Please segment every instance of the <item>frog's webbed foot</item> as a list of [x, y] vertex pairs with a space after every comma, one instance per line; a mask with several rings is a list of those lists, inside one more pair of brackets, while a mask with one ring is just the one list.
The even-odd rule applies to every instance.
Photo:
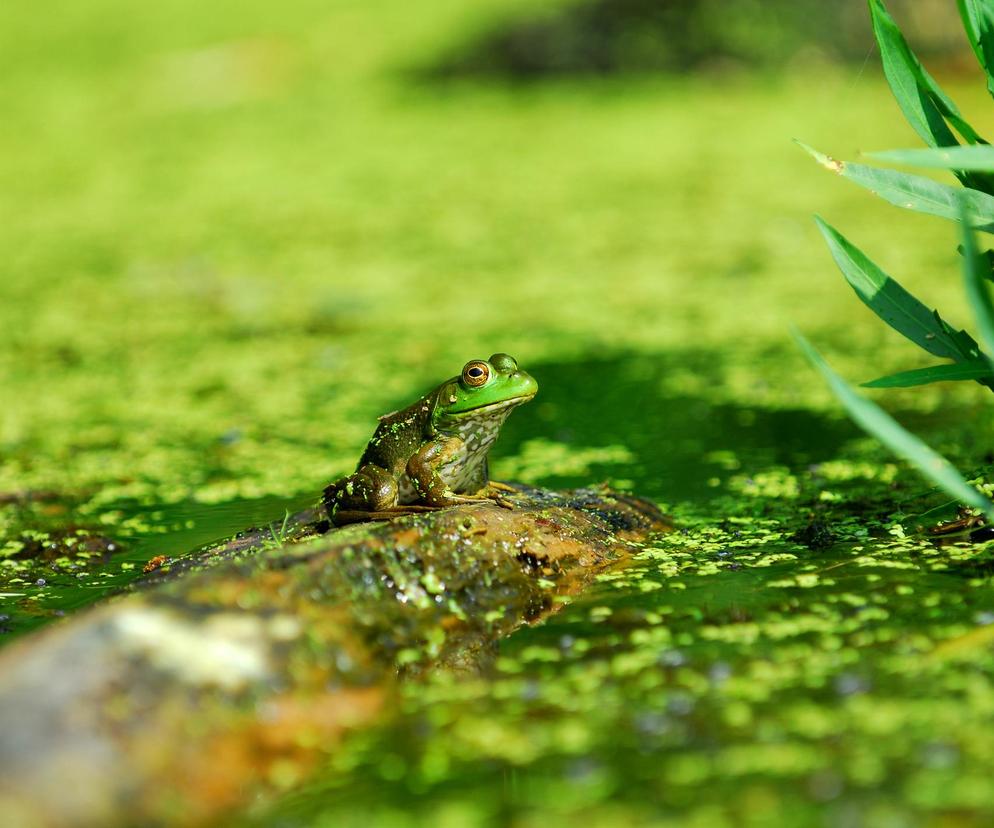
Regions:
[[492, 501], [496, 505], [507, 510], [514, 510], [515, 506], [513, 502], [498, 494], [493, 494], [488, 496], [488, 499]]
[[518, 493], [517, 490], [505, 484], [497, 484], [489, 483], [484, 487], [474, 494], [459, 494], [447, 492], [445, 497], [449, 505], [455, 505], [467, 503], [484, 503], [491, 502], [504, 509], [512, 510], [516, 507], [511, 500], [504, 496], [503, 492]]
[[489, 481], [482, 494], [487, 498], [493, 500], [498, 506], [512, 511], [515, 507], [513, 501], [504, 496], [502, 493], [514, 495], [521, 495], [520, 491], [516, 488], [510, 485], [497, 481]]

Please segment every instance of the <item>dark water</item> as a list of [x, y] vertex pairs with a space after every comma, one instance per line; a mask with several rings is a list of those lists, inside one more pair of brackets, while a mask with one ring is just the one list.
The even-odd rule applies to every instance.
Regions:
[[703, 376], [721, 377], [715, 358], [703, 354], [668, 358], [631, 355], [574, 363], [530, 366], [541, 385], [536, 414], [523, 410], [508, 420], [497, 453], [513, 454], [524, 440], [538, 435], [569, 446], [625, 446], [636, 458], [630, 463], [595, 468], [586, 477], [548, 475], [541, 483], [551, 487], [585, 485], [598, 480], [598, 474], [628, 478], [637, 493], [666, 503], [707, 502], [729, 475], [781, 466], [796, 469], [836, 457], [844, 443], [860, 432], [844, 417], [826, 417], [801, 408], [776, 409], [711, 403], [701, 398], [666, 391], [666, 377], [674, 370], [692, 367]]
[[179, 557], [252, 526], [270, 526], [277, 534], [285, 517], [312, 504], [314, 496], [304, 495], [294, 498], [269, 497], [216, 504], [204, 504], [192, 501], [156, 506], [124, 501], [110, 505], [106, 511], [118, 517], [114, 524], [104, 526], [74, 519], [71, 502], [58, 503], [56, 509], [46, 503], [6, 507], [15, 513], [15, 524], [38, 538], [10, 561], [18, 565], [0, 569], [0, 632], [0, 644], [127, 588], [157, 556]]

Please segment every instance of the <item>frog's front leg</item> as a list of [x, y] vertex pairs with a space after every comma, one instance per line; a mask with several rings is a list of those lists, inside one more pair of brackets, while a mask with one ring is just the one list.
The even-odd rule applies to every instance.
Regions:
[[465, 443], [458, 437], [440, 437], [427, 443], [408, 460], [407, 473], [414, 485], [422, 502], [433, 507], [445, 507], [471, 502], [477, 502], [483, 498], [454, 493], [448, 486], [439, 473], [441, 468], [458, 456]]
[[407, 472], [424, 503], [436, 507], [443, 507], [489, 500], [494, 500], [500, 505], [510, 508], [510, 505], [494, 492], [489, 491], [484, 477], [480, 493], [468, 494], [457, 493], [451, 490], [439, 473], [444, 466], [458, 456], [465, 443], [459, 437], [440, 437], [424, 445], [416, 454], [411, 457], [407, 465]]

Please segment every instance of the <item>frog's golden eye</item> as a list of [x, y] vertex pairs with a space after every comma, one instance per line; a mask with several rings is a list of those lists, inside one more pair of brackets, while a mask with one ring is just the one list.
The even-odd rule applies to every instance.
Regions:
[[462, 379], [465, 384], [470, 387], [479, 387], [485, 384], [488, 380], [490, 376], [490, 367], [486, 362], [478, 361], [474, 361], [467, 364], [464, 368], [462, 374]]

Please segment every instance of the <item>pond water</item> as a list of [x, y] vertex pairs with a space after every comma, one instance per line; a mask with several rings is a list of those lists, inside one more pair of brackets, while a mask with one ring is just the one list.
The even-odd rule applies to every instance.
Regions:
[[[807, 410], [721, 404], [700, 395], [673, 393], [667, 379], [686, 359], [621, 354], [596, 360], [529, 365], [541, 384], [540, 398], [510, 419], [495, 451], [497, 475], [560, 488], [605, 480], [648, 496], [675, 512], [680, 529], [651, 543], [632, 564], [601, 576], [595, 586], [557, 613], [504, 639], [475, 678], [437, 673], [402, 684], [395, 716], [349, 739], [313, 782], [246, 818], [247, 824], [281, 826], [376, 824], [496, 824], [514, 817], [514, 824], [572, 824], [609, 825], [679, 817], [700, 825], [772, 824], [789, 808], [797, 825], [912, 824], [976, 805], [988, 789], [986, 718], [994, 708], [989, 641], [994, 641], [994, 565], [968, 545], [940, 547], [920, 537], [907, 537], [868, 485], [888, 472], [837, 462], [859, 436], [847, 421]], [[313, 492], [294, 498], [263, 498], [222, 503], [106, 504], [83, 526], [73, 504], [42, 499], [12, 507], [25, 548], [3, 571], [5, 641], [124, 587], [157, 555], [177, 556], [254, 524], [279, 528], [283, 515], [313, 503]], [[887, 497], [918, 494], [920, 484], [897, 477]], [[903, 418], [919, 428], [935, 428], [936, 418], [905, 412]], [[920, 510], [939, 501], [926, 496], [915, 501]]]
[[[853, 381], [920, 366], [908, 345], [879, 327], [840, 279], [809, 216], [818, 210], [958, 329], [967, 320], [951, 226], [893, 208], [819, 168], [789, 141], [794, 135], [839, 158], [915, 143], [871, 58], [864, 67], [792, 66], [779, 77], [712, 73], [675, 78], [604, 78], [522, 86], [410, 83], [403, 72], [510, 11], [503, 1], [149, 5], [100, 0], [46, 15], [10, 4], [3, 103], [0, 318], [0, 647], [127, 587], [161, 556], [177, 558], [249, 526], [279, 526], [356, 460], [379, 414], [405, 405], [471, 358], [507, 350], [540, 381], [539, 397], [510, 418], [494, 451], [493, 477], [558, 488], [606, 482], [657, 501], [680, 527], [551, 616], [502, 640], [479, 677], [432, 674], [402, 683], [390, 718], [350, 738], [310, 783], [239, 817], [250, 826], [711, 826], [979, 826], [994, 823], [994, 592], [987, 546], [934, 543], [911, 519], [944, 501], [849, 424], [789, 340], [794, 323]], [[991, 416], [974, 390], [961, 385], [879, 395], [899, 419], [968, 470], [989, 461]], [[983, 135], [994, 134], [985, 84], [965, 74], [941, 81]]]
[[[494, 467], [496, 476], [556, 488], [582, 486], [603, 480], [665, 504], [708, 504], [731, 477], [772, 468], [799, 470], [836, 456], [841, 446], [858, 434], [849, 421], [798, 408], [774, 410], [714, 403], [688, 394], [676, 395], [667, 388], [666, 378], [673, 370], [674, 359], [626, 353], [593, 361], [537, 364], [530, 369], [543, 380], [541, 394], [533, 404], [510, 419], [503, 430]], [[284, 517], [313, 504], [317, 491], [289, 498], [265, 497], [208, 504], [190, 500], [160, 505], [123, 500], [100, 504], [100, 509], [44, 497], [9, 505], [7, 542], [24, 546], [0, 567], [1, 643], [126, 587], [158, 556], [177, 558], [248, 527], [269, 526], [277, 533]], [[715, 357], [698, 357], [702, 371]], [[395, 408], [410, 401], [402, 397]], [[686, 370], [687, 358], [678, 360]]]
[[[550, 485], [570, 486], [601, 478], [625, 483], [674, 509], [684, 528], [649, 545], [633, 564], [602, 576], [596, 586], [558, 613], [501, 641], [492, 663], [477, 680], [440, 673], [403, 686], [396, 719], [352, 739], [317, 781], [254, 817], [253, 825], [413, 825], [438, 820], [444, 824], [587, 825], [641, 824], [758, 825], [783, 824], [857, 825], [975, 824], [965, 812], [986, 807], [993, 750], [984, 735], [987, 712], [993, 709], [994, 561], [970, 545], [940, 547], [923, 537], [908, 536], [890, 515], [896, 499], [919, 511], [942, 501], [912, 479], [839, 462], [857, 435], [848, 422], [799, 410], [722, 405], [665, 391], [672, 364], [664, 359], [627, 355], [612, 359], [534, 367], [542, 382], [542, 402], [512, 418], [500, 445], [505, 465], [526, 472], [529, 447], [564, 444], [591, 463], [581, 471], [529, 472]], [[927, 432], [936, 419], [904, 411], [902, 420]]]
[[654, 824], [747, 825], [784, 824], [830, 825], [927, 824], [932, 816], [981, 805], [990, 753], [981, 712], [992, 703], [989, 684], [994, 593], [973, 568], [911, 560], [902, 544], [841, 545], [811, 553], [779, 539], [757, 545], [732, 528], [688, 544], [682, 538], [648, 549], [635, 567], [604, 579], [600, 586], [536, 628], [524, 628], [501, 644], [492, 672], [478, 682], [439, 677], [408, 688], [396, 723], [357, 739], [330, 764], [324, 779], [257, 818], [259, 825], [357, 825], [370, 813], [385, 824], [420, 824], [443, 814], [451, 824], [498, 823], [512, 815], [535, 813], [545, 824]]

